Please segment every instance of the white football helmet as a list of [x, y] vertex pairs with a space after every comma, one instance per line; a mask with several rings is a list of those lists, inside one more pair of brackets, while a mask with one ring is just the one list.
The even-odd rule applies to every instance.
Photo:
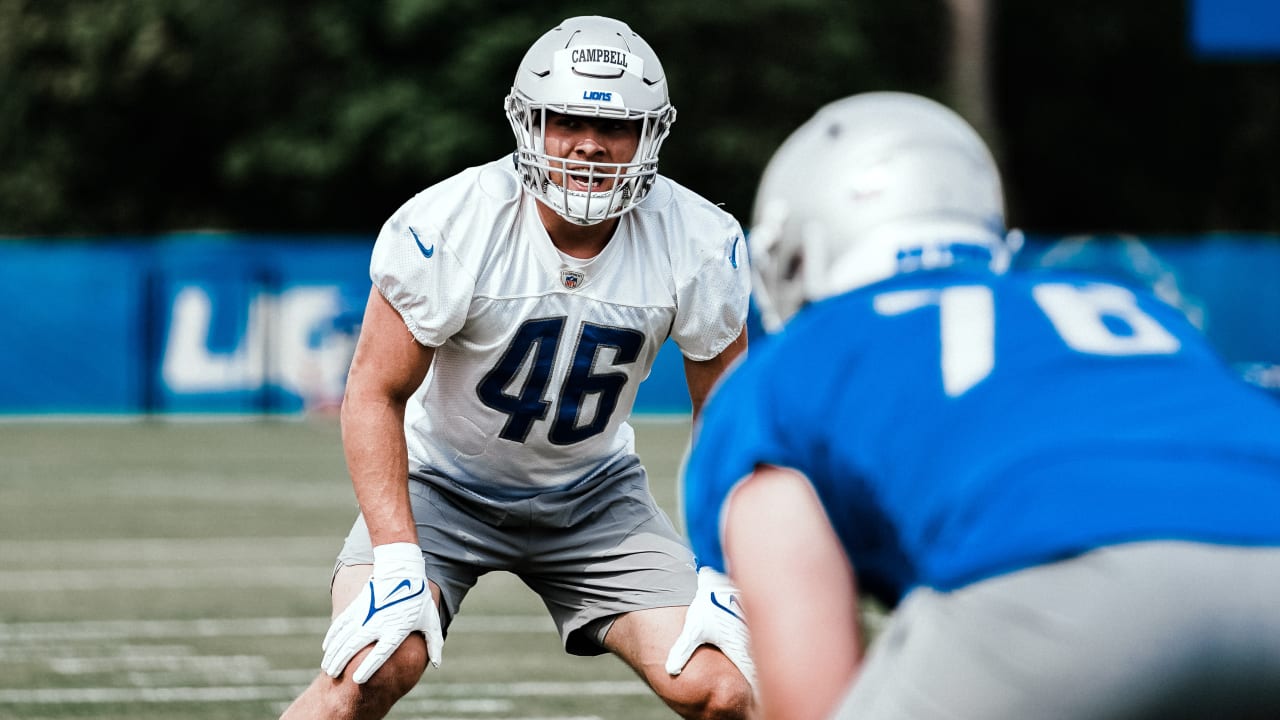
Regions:
[[750, 244], [756, 299], [765, 328], [775, 332], [804, 305], [902, 273], [980, 259], [998, 273], [1006, 270], [1012, 253], [1004, 240], [1004, 213], [1000, 177], [992, 155], [976, 131], [951, 109], [924, 97], [904, 93], [880, 92], [853, 95], [823, 107], [783, 143], [767, 166], [756, 196]]
[[[514, 158], [523, 182], [532, 193], [567, 220], [580, 225], [591, 225], [627, 212], [640, 202], [650, 189], [656, 175], [659, 149], [675, 119], [676, 111], [669, 101], [665, 73], [653, 49], [623, 22], [599, 16], [570, 17], [538, 39], [527, 52], [518, 69], [504, 107], [518, 143]], [[546, 112], [639, 121], [641, 125], [639, 145], [630, 163], [575, 162], [568, 174], [583, 180], [590, 187], [593, 181], [612, 180], [612, 188], [599, 192], [576, 191], [552, 182], [551, 175], [567, 172], [565, 160], [545, 154]]]

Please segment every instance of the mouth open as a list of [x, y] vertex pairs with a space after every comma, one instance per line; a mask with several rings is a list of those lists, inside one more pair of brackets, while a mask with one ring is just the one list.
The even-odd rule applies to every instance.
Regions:
[[608, 190], [612, 185], [613, 177], [609, 175], [588, 167], [571, 167], [566, 168], [565, 176], [568, 190], [584, 192], [600, 192]]

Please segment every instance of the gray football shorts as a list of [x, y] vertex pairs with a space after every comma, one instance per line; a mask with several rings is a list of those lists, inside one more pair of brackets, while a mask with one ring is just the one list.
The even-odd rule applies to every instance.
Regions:
[[[465, 596], [481, 576], [491, 571], [510, 571], [542, 598], [556, 625], [566, 652], [576, 655], [604, 654], [603, 640], [618, 615], [637, 610], [688, 605], [695, 595], [697, 583], [692, 552], [651, 494], [645, 470], [633, 454], [575, 486], [519, 499], [490, 498], [442, 476], [413, 473], [409, 481], [411, 502], [428, 576], [442, 591], [441, 621], [446, 633]], [[371, 541], [363, 517], [358, 517], [338, 557], [338, 565], [370, 564], [373, 560]]]
[[1113, 545], [1069, 559], [1000, 576], [948, 593], [919, 588], [908, 595], [871, 646], [866, 662], [835, 718], [927, 720], [1151, 720], [1280, 718], [1280, 548], [1248, 548], [1168, 541]]

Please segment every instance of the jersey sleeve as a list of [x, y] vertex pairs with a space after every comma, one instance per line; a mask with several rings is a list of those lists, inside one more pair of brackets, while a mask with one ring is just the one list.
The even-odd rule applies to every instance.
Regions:
[[459, 248], [452, 246], [432, 222], [432, 204], [426, 194], [420, 194], [400, 209], [384, 224], [375, 243], [370, 264], [371, 280], [385, 298], [401, 315], [414, 338], [427, 347], [438, 347], [461, 328], [466, 320], [476, 280], [459, 262], [456, 253]]
[[671, 334], [685, 357], [695, 361], [705, 361], [716, 357], [739, 336], [745, 323], [749, 306], [750, 276], [744, 234], [736, 221], [726, 214], [721, 221], [707, 230], [708, 236], [699, 242], [698, 251], [689, 264], [687, 275], [677, 278], [677, 310]]

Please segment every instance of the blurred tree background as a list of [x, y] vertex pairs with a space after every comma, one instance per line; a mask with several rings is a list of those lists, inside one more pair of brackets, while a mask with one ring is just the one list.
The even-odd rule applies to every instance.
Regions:
[[[889, 88], [920, 92], [962, 109], [987, 134], [1007, 171], [1011, 222], [1036, 231], [1202, 232], [1210, 229], [1280, 231], [1280, 62], [1210, 62], [1192, 56], [1184, 0], [1082, 0], [1071, 3], [1034, 3], [1006, 0], [741, 0], [728, 4], [676, 0], [622, 1], [400, 0], [0, 0], [0, 235], [148, 233], [205, 228], [250, 231], [375, 233], [386, 216], [418, 190], [466, 167], [497, 158], [514, 146], [501, 106], [520, 58], [533, 40], [566, 16], [604, 13], [625, 20], [654, 46], [663, 60], [679, 119], [662, 153], [661, 171], [724, 206], [746, 225], [760, 169], [781, 140], [823, 103], [854, 92]], [[975, 58], [954, 52], [952, 9], [983, 7], [985, 62], [975, 68], [983, 86], [976, 106], [956, 71]]]

